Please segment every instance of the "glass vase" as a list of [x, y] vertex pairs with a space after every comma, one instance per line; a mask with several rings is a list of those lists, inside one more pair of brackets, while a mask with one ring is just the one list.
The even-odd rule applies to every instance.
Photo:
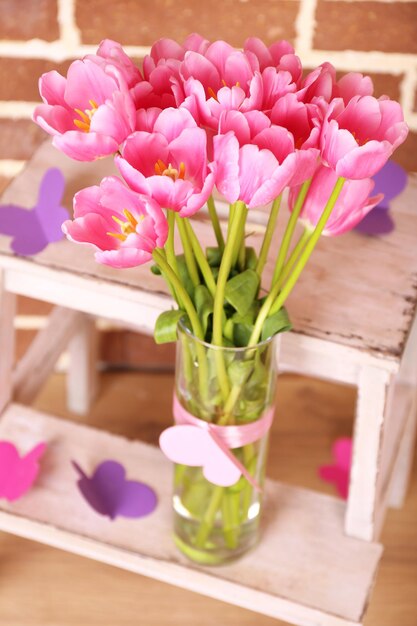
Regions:
[[174, 537], [176, 545], [188, 558], [199, 563], [218, 565], [235, 559], [243, 554], [258, 542], [262, 505], [262, 489], [264, 483], [268, 444], [269, 427], [265, 430], [265, 419], [272, 420], [276, 378], [277, 348], [278, 338], [274, 337], [251, 348], [217, 347], [199, 340], [180, 322], [178, 331], [175, 391], [177, 404], [189, 414], [208, 424], [225, 427], [221, 431], [227, 435], [232, 427], [252, 424], [251, 431], [256, 433], [261, 425], [258, 437], [237, 447], [231, 446], [230, 452], [246, 470], [235, 483], [229, 486], [214, 484], [205, 478], [202, 467], [175, 464], [173, 505], [174, 511]]

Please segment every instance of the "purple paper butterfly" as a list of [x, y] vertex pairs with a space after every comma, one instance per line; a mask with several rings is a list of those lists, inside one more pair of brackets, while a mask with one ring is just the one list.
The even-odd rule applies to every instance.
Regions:
[[55, 167], [46, 171], [40, 184], [37, 204], [30, 210], [17, 205], [0, 205], [0, 234], [12, 237], [11, 249], [18, 255], [26, 256], [33, 255], [40, 252], [50, 243], [61, 240], [64, 236], [61, 229], [62, 223], [69, 218], [69, 213], [61, 204], [65, 186], [65, 180], [61, 171]]
[[105, 460], [97, 466], [92, 476], [88, 477], [78, 464], [73, 460], [72, 464], [80, 476], [77, 484], [83, 496], [88, 503], [96, 512], [113, 520], [118, 516], [130, 518], [138, 518], [146, 516], [153, 512], [157, 504], [157, 498], [154, 489], [143, 483], [126, 479], [126, 469], [119, 463], [112, 460]]
[[401, 193], [407, 185], [407, 174], [403, 168], [393, 161], [388, 161], [384, 167], [373, 177], [375, 184], [372, 195], [383, 193], [384, 197], [380, 203], [370, 211], [360, 223], [354, 229], [365, 235], [380, 235], [390, 233], [395, 227], [394, 222], [389, 212], [389, 202]]

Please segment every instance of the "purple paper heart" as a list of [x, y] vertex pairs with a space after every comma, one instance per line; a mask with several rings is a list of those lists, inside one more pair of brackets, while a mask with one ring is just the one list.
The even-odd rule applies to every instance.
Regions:
[[78, 464], [72, 461], [74, 467], [80, 476], [77, 484], [84, 498], [97, 513], [107, 516], [112, 520], [119, 516], [130, 518], [138, 518], [146, 516], [153, 512], [157, 504], [157, 496], [152, 488], [143, 483], [126, 479], [126, 469], [119, 463], [112, 460], [105, 460], [97, 466], [92, 476], [88, 477]]
[[61, 171], [55, 167], [46, 171], [40, 184], [37, 204], [30, 210], [17, 205], [0, 205], [0, 233], [12, 237], [11, 249], [18, 255], [27, 256], [36, 254], [42, 251], [48, 244], [61, 240], [64, 236], [61, 229], [62, 223], [69, 217], [69, 213], [61, 204], [65, 186], [65, 180]]
[[395, 227], [394, 222], [387, 208], [378, 205], [366, 215], [356, 227], [356, 230], [361, 233], [366, 235], [373, 236], [385, 234], [388, 234], [393, 231]]
[[356, 231], [366, 235], [372, 236], [388, 234], [394, 230], [395, 224], [393, 219], [388, 211], [390, 207], [389, 202], [399, 195], [405, 188], [407, 184], [407, 173], [402, 167], [393, 161], [388, 161], [384, 167], [373, 177], [375, 185], [371, 195], [376, 195], [382, 193], [384, 197], [379, 204], [370, 211], [355, 228]]
[[389, 206], [389, 202], [401, 193], [406, 187], [408, 178], [405, 170], [398, 164], [393, 161], [388, 161], [382, 169], [373, 176], [375, 184], [372, 195], [376, 195], [380, 193], [384, 193], [384, 199], [376, 206], [388, 208]]

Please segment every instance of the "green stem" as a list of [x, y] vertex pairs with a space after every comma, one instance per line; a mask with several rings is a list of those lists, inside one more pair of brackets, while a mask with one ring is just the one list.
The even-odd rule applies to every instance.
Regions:
[[200, 279], [196, 262], [194, 256], [190, 241], [189, 240], [188, 235], [183, 218], [180, 217], [178, 213], [175, 216], [183, 248], [188, 273], [194, 286], [195, 287], [200, 284]]
[[279, 252], [274, 271], [272, 281], [273, 286], [279, 278], [285, 263], [285, 261], [298, 218], [308, 191], [312, 181], [311, 177], [310, 179], [304, 182], [298, 195], [295, 205], [288, 221]]
[[214, 524], [215, 517], [220, 506], [225, 490], [225, 488], [220, 486], [214, 486], [212, 494], [209, 504], [201, 523], [197, 533], [195, 542], [197, 547], [203, 548], [212, 529]]
[[[225, 248], [222, 258], [217, 281], [217, 287], [214, 300], [213, 315], [213, 344], [219, 346], [223, 346], [223, 331], [222, 327], [225, 286], [229, 276], [232, 265], [233, 252], [235, 248], [237, 238], [240, 231], [241, 215], [246, 209], [244, 202], [237, 202], [233, 217], [231, 221]], [[229, 385], [226, 368], [223, 355], [221, 350], [215, 350], [215, 357], [218, 371], [219, 383], [223, 397], [226, 399], [229, 394]]]
[[[175, 214], [172, 210], [167, 210], [167, 219], [169, 228], [167, 240], [165, 245], [166, 257], [167, 260], [174, 273], [178, 276], [179, 275], [176, 255], [175, 254], [174, 236], [175, 226]], [[182, 300], [172, 285], [172, 281], [169, 280], [168, 277], [164, 276], [168, 283], [171, 284], [172, 288], [174, 291], [174, 296], [177, 301], [180, 308], [183, 308]]]
[[216, 288], [216, 283], [213, 276], [211, 267], [208, 262], [198, 239], [194, 232], [194, 231], [190, 222], [187, 218], [183, 218], [188, 237], [198, 265], [208, 289], [214, 299]]
[[290, 294], [316, 245], [331, 213], [342, 189], [345, 181], [344, 177], [339, 177], [332, 192], [324, 210], [299, 259], [298, 260], [292, 273], [281, 291], [279, 282], [274, 283], [272, 288], [259, 313], [252, 333], [249, 341], [248, 346], [253, 346], [257, 344], [261, 335], [263, 325], [269, 314], [273, 314], [281, 308]]
[[215, 205], [214, 200], [212, 196], [210, 196], [207, 202], [208, 209], [209, 213], [216, 239], [220, 252], [223, 252], [225, 246], [224, 239], [220, 224]]
[[290, 273], [294, 265], [306, 243], [310, 237], [312, 231], [306, 229], [302, 234], [299, 239], [282, 271], [279, 281], [280, 285], [284, 284]]
[[235, 241], [234, 246], [232, 258], [232, 267], [236, 266], [239, 256], [241, 250], [245, 243], [244, 239], [245, 233], [245, 227], [248, 210], [246, 206], [242, 203], [241, 211], [237, 210], [238, 215], [239, 219], [239, 229], [237, 237]]
[[240, 246], [238, 258], [238, 266], [240, 271], [242, 272], [245, 270], [246, 260], [246, 246], [245, 237], [243, 237]]
[[275, 228], [280, 206], [282, 197], [281, 193], [273, 202], [267, 225], [265, 233], [256, 268], [256, 272], [261, 280], [262, 274], [267, 258], [273, 235]]
[[153, 258], [162, 271], [168, 278], [172, 284], [177, 294], [179, 294], [191, 324], [194, 335], [199, 339], [203, 341], [204, 340], [204, 336], [200, 321], [191, 299], [178, 277], [165, 259], [160, 250], [157, 247], [153, 252]]
[[[152, 255], [154, 260], [163, 272], [172, 283], [176, 292], [180, 297], [191, 324], [193, 333], [199, 340], [204, 341], [204, 333], [198, 316], [193, 303], [185, 288], [178, 277], [168, 264], [161, 250], [157, 248], [155, 248]], [[198, 377], [200, 394], [203, 400], [207, 400], [208, 392], [208, 369], [205, 351], [203, 345], [198, 341], [196, 341], [196, 347], [198, 363]]]
[[228, 222], [227, 233], [227, 237], [229, 237], [230, 229], [231, 229], [231, 225], [233, 221], [235, 213], [236, 207], [236, 203], [232, 203], [234, 204], [230, 204], [229, 209]]

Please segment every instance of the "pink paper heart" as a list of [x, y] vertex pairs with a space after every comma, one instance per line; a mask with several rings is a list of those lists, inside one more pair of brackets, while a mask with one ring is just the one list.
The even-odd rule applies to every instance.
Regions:
[[0, 497], [6, 498], [9, 501], [15, 501], [23, 495], [30, 489], [38, 474], [39, 470], [39, 460], [46, 448], [46, 443], [40, 443], [37, 445], [23, 457], [20, 456], [14, 444], [6, 441], [0, 441]]
[[241, 473], [239, 469], [216, 442], [207, 430], [191, 425], [176, 425], [163, 431], [159, 440], [160, 447], [166, 456], [173, 462], [193, 467], [202, 467], [204, 477], [211, 483], [225, 487], [233, 485], [239, 480]]
[[334, 484], [339, 494], [343, 499], [347, 499], [349, 490], [349, 485], [352, 451], [352, 442], [351, 438], [339, 438], [334, 443], [332, 447], [332, 454], [334, 461], [334, 463], [330, 465], [323, 465], [319, 467], [319, 476], [326, 482]]

